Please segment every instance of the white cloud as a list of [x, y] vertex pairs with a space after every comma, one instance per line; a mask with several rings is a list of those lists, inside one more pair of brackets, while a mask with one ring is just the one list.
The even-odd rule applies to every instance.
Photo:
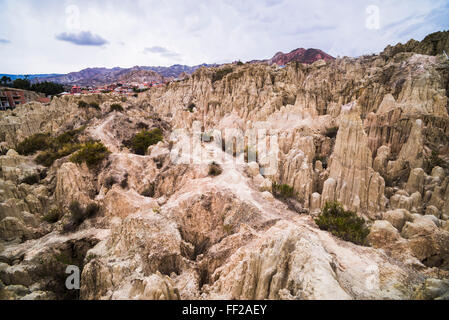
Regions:
[[[444, 0], [400, 0], [396, 1], [378, 0], [363, 1], [357, 0], [343, 0], [336, 2], [318, 0], [307, 2], [292, 0], [223, 0], [219, 1], [197, 0], [108, 0], [98, 1], [78, 0], [64, 1], [0, 0], [1, 38], [11, 41], [0, 53], [0, 73], [39, 73], [76, 71], [86, 67], [130, 67], [136, 65], [169, 65], [180, 62], [191, 65], [228, 61], [269, 58], [279, 51], [287, 52], [299, 47], [321, 49], [333, 55], [347, 55], [352, 56], [381, 51], [387, 45], [406, 41], [412, 38], [420, 40], [428, 33], [449, 28], [449, 7]], [[380, 27], [377, 31], [365, 28], [366, 14], [365, 10], [368, 5], [378, 5], [380, 14]], [[79, 17], [70, 16], [66, 9], [73, 4], [79, 9]], [[80, 35], [81, 30], [90, 30], [90, 42]], [[72, 42], [102, 44], [98, 46], [75, 46]], [[67, 41], [58, 41], [54, 35], [63, 35]], [[80, 27], [72, 30], [70, 26]], [[102, 43], [101, 39], [109, 43]]]
[[102, 46], [108, 43], [109, 42], [101, 37], [101, 36], [93, 34], [89, 31], [80, 31], [82, 32], [74, 33], [70, 33], [64, 32], [56, 35], [55, 37], [57, 40], [64, 41], [75, 44], [75, 45], [86, 46]]

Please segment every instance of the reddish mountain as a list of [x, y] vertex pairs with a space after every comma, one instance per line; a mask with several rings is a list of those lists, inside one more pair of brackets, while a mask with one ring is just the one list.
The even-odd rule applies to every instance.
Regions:
[[318, 49], [308, 49], [300, 48], [295, 50], [294, 50], [289, 53], [285, 54], [281, 52], [279, 52], [272, 58], [266, 61], [270, 64], [284, 65], [290, 62], [295, 61], [307, 64], [311, 64], [318, 60], [322, 59], [326, 61], [331, 61], [335, 59], [335, 58], [322, 51]]

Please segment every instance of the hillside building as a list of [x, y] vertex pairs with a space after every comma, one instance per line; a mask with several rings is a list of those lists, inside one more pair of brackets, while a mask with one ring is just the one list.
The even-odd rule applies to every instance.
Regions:
[[5, 111], [3, 110], [12, 109], [21, 104], [23, 104], [27, 102], [26, 100], [24, 91], [22, 90], [15, 89], [11, 88], [5, 88], [0, 88], [0, 110]]

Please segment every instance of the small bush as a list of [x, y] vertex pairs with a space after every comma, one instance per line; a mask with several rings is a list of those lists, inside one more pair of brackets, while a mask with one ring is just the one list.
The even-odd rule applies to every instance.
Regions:
[[329, 232], [343, 240], [352, 242], [359, 245], [367, 245], [367, 241], [366, 238], [370, 232], [363, 219], [358, 217], [354, 212], [345, 210], [341, 204], [337, 202], [327, 202], [319, 217], [315, 219], [315, 221], [321, 230], [324, 230]]
[[41, 170], [39, 174], [39, 176], [40, 180], [44, 180], [47, 176], [48, 172], [47, 169], [43, 169], [45, 170]]
[[51, 143], [51, 139], [49, 134], [38, 133], [31, 136], [25, 139], [20, 143], [18, 145], [16, 149], [17, 152], [22, 155], [28, 155], [33, 154], [38, 151], [44, 150], [50, 147]]
[[338, 131], [338, 127], [332, 127], [328, 129], [327, 128], [325, 135], [328, 137], [332, 139], [336, 138]]
[[73, 265], [74, 263], [74, 262], [71, 256], [66, 252], [61, 252], [63, 253], [55, 254], [54, 256], [55, 260], [60, 263], [66, 265]]
[[75, 163], [80, 164], [84, 162], [90, 167], [96, 166], [109, 156], [110, 152], [101, 142], [95, 141], [91, 141], [84, 144], [78, 152], [71, 156], [70, 160]]
[[63, 225], [63, 232], [68, 233], [68, 232], [72, 232], [76, 230], [78, 226], [72, 221], [69, 221], [69, 222]]
[[231, 235], [232, 234], [233, 226], [228, 224], [224, 224], [226, 225], [223, 225], [223, 229], [224, 231], [227, 235]]
[[147, 150], [149, 146], [156, 144], [163, 140], [162, 130], [158, 128], [148, 131], [144, 130], [137, 134], [131, 139], [130, 143], [130, 147], [135, 154], [141, 155], [145, 155]]
[[78, 135], [84, 130], [84, 126], [75, 130], [70, 130], [54, 138], [53, 138], [48, 134], [37, 134], [30, 137], [21, 142], [17, 148], [19, 153], [26, 155], [35, 153], [37, 151], [43, 151], [34, 159], [37, 163], [48, 167], [52, 165], [54, 161], [70, 154], [78, 150], [81, 147], [78, 143]]
[[124, 178], [121, 182], [120, 185], [122, 189], [124, 189], [128, 188], [128, 177], [129, 177], [128, 173], [126, 173]]
[[273, 183], [272, 185], [273, 195], [278, 198], [286, 199], [291, 198], [295, 196], [294, 188], [293, 187], [286, 184], [281, 184]]
[[78, 136], [83, 130], [84, 132], [85, 127], [83, 126], [78, 129], [72, 130], [67, 131], [60, 135], [55, 138], [52, 143], [52, 146], [59, 149], [60, 148], [65, 144], [72, 143], [77, 143], [78, 141]]
[[220, 165], [215, 162], [212, 162], [209, 166], [209, 170], [208, 174], [211, 176], [216, 176], [220, 175], [223, 171]]
[[41, 165], [48, 167], [50, 167], [56, 159], [56, 155], [54, 152], [50, 151], [45, 151], [41, 153], [35, 158], [35, 162]]
[[91, 108], [98, 110], [101, 110], [99, 104], [96, 102], [94, 102], [88, 103], [82, 100], [81, 100], [79, 101], [78, 102], [78, 107], [82, 109], [86, 109]]
[[78, 226], [85, 220], [97, 214], [100, 208], [99, 207], [96, 203], [92, 203], [88, 204], [86, 208], [83, 208], [78, 201], [74, 201], [70, 204], [69, 209], [71, 213], [71, 221], [73, 225]]
[[81, 148], [81, 144], [65, 144], [61, 149], [57, 150], [47, 150], [38, 155], [35, 159], [37, 163], [47, 167], [49, 167], [57, 160], [69, 155], [78, 150]]
[[127, 98], [126, 97], [122, 97], [121, 100], [121, 102], [125, 103], [127, 100]]
[[93, 216], [99, 212], [100, 208], [96, 203], [91, 203], [89, 204], [88, 204], [85, 210], [85, 217], [89, 218]]
[[429, 159], [429, 162], [430, 172], [434, 167], [438, 166], [444, 168], [445, 168], [445, 164], [444, 162], [439, 156], [437, 151], [433, 150]]
[[154, 186], [152, 183], [150, 186], [145, 189], [144, 190], [141, 194], [142, 196], [147, 197], [152, 197], [150, 198], [154, 197], [155, 193]]
[[89, 107], [97, 110], [101, 110], [101, 109], [98, 103], [96, 102], [91, 102], [89, 105]]
[[245, 64], [241, 61], [238, 61], [237, 64], [239, 66], [241, 66]]
[[226, 75], [233, 72], [233, 68], [231, 67], [228, 67], [221, 69], [215, 72], [212, 76], [212, 83], [222, 80]]
[[112, 112], [116, 111], [118, 112], [122, 112], [124, 111], [123, 107], [119, 104], [112, 104], [110, 108], [111, 113]]
[[70, 204], [69, 209], [71, 213], [71, 219], [76, 225], [80, 225], [85, 219], [85, 212], [78, 201], [74, 201]]
[[60, 211], [57, 209], [52, 209], [46, 214], [42, 217], [42, 220], [47, 222], [51, 224], [55, 223], [59, 220], [62, 215]]
[[81, 100], [79, 101], [78, 102], [78, 107], [83, 109], [87, 109], [89, 106], [90, 105], [86, 102], [82, 100]]
[[112, 188], [113, 185], [117, 183], [117, 179], [116, 181], [115, 177], [112, 176], [108, 177], [105, 181], [105, 185], [108, 189]]
[[24, 183], [29, 185], [33, 185], [39, 183], [40, 179], [40, 175], [38, 174], [33, 174], [31, 175], [30, 175], [21, 180], [21, 183]]
[[149, 125], [143, 122], [139, 122], [138, 124], [137, 122], [137, 128], [141, 130], [144, 129], [148, 129], [149, 127]]

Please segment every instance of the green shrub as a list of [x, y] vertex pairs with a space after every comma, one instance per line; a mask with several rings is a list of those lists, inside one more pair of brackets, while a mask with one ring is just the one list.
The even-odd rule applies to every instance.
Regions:
[[81, 100], [79, 101], [78, 102], [78, 107], [82, 109], [86, 109], [91, 108], [98, 110], [101, 110], [99, 104], [96, 102], [94, 102], [88, 103], [82, 100]]
[[41, 153], [35, 158], [35, 162], [41, 165], [48, 167], [50, 167], [54, 162], [57, 158], [57, 154], [55, 152], [49, 151], [45, 151]]
[[149, 187], [145, 188], [141, 194], [142, 196], [147, 197], [152, 197], [150, 198], [154, 197], [155, 193], [154, 186], [152, 183]]
[[226, 75], [233, 72], [233, 68], [231, 67], [228, 67], [221, 69], [215, 72], [212, 76], [212, 83], [222, 80]]
[[98, 212], [100, 208], [99, 207], [96, 203], [91, 203], [86, 206], [86, 208], [83, 208], [78, 201], [74, 201], [70, 204], [69, 209], [71, 213], [71, 221], [75, 226], [79, 226], [84, 220], [93, 216]]
[[238, 61], [237, 64], [239, 66], [241, 66], [245, 64], [241, 61]]
[[85, 210], [85, 217], [88, 218], [92, 217], [93, 216], [99, 212], [100, 208], [96, 203], [92, 203], [88, 204]]
[[121, 181], [120, 185], [122, 189], [124, 189], [128, 188], [128, 177], [129, 177], [128, 173], [126, 173], [123, 180]]
[[52, 146], [59, 149], [60, 148], [65, 144], [72, 143], [77, 143], [78, 141], [78, 135], [85, 130], [85, 126], [84, 126], [77, 129], [67, 131], [60, 135], [55, 138], [52, 143]]
[[163, 140], [162, 130], [158, 128], [148, 131], [144, 130], [137, 134], [132, 138], [130, 142], [130, 146], [132, 150], [135, 154], [141, 155], [145, 155], [147, 150], [149, 146], [156, 144]]
[[57, 209], [52, 209], [46, 214], [42, 217], [42, 220], [47, 222], [51, 224], [56, 223], [60, 218], [62, 216], [60, 211]]
[[91, 102], [89, 105], [89, 107], [97, 110], [101, 110], [101, 109], [98, 103], [96, 102]]
[[430, 170], [437, 166], [444, 168], [445, 168], [445, 164], [443, 160], [440, 158], [437, 151], [433, 150], [429, 159], [429, 164]]
[[78, 201], [74, 201], [69, 205], [69, 209], [71, 213], [71, 219], [76, 225], [80, 225], [85, 219], [85, 212]]
[[45, 134], [41, 133], [39, 133], [31, 136], [25, 139], [21, 142], [18, 145], [16, 149], [17, 152], [22, 155], [28, 155], [33, 154], [38, 151], [44, 150], [50, 147], [51, 143], [51, 141], [50, 134], [46, 133]]
[[321, 230], [327, 231], [331, 233], [335, 236], [343, 240], [352, 242], [359, 245], [367, 245], [367, 242], [366, 238], [370, 232], [363, 219], [358, 217], [354, 212], [345, 210], [341, 204], [337, 202], [327, 202], [322, 212], [319, 217], [315, 219], [315, 221]]
[[29, 185], [33, 185], [39, 183], [40, 179], [40, 175], [38, 174], [34, 174], [27, 176], [19, 182], [22, 183], [24, 183]]
[[79, 101], [78, 102], [78, 107], [83, 109], [87, 109], [89, 106], [90, 105], [86, 102], [82, 100], [81, 100]]
[[284, 199], [291, 198], [295, 196], [294, 188], [293, 187], [286, 184], [281, 184], [273, 183], [272, 186], [273, 194], [275, 197]]
[[327, 129], [325, 135], [330, 138], [332, 139], [336, 138], [338, 131], [338, 127], [332, 127]]
[[148, 129], [149, 127], [149, 125], [143, 122], [139, 122], [138, 124], [137, 122], [137, 128], [141, 130], [144, 129]]
[[74, 262], [71, 256], [66, 252], [61, 252], [63, 253], [55, 254], [54, 256], [55, 260], [60, 263], [66, 265], [73, 265], [74, 263]]
[[81, 148], [78, 142], [78, 135], [84, 130], [84, 126], [80, 128], [75, 130], [70, 130], [54, 138], [53, 138], [48, 134], [36, 134], [27, 138], [18, 145], [17, 150], [20, 154], [27, 155], [35, 153], [37, 151], [43, 151], [34, 159], [37, 163], [48, 167], [52, 165], [54, 161], [70, 154]]
[[105, 186], [109, 189], [115, 184], [117, 183], [117, 179], [116, 181], [115, 177], [111, 176], [109, 177], [105, 180]]
[[96, 166], [109, 156], [110, 152], [101, 142], [95, 141], [91, 141], [84, 144], [77, 153], [73, 154], [70, 159], [73, 162], [78, 164], [85, 163], [90, 167]]
[[47, 150], [39, 154], [35, 159], [37, 163], [47, 167], [49, 167], [57, 160], [69, 155], [78, 150], [81, 148], [81, 144], [76, 143], [72, 144], [70, 143], [64, 145], [59, 149], [54, 150], [54, 149]]
[[209, 166], [209, 170], [208, 174], [211, 176], [216, 176], [220, 175], [223, 171], [220, 165], [215, 162], [212, 162]]
[[232, 234], [233, 226], [228, 224], [224, 224], [226, 225], [223, 225], [223, 229], [224, 231], [227, 235], [231, 235]]
[[124, 111], [123, 107], [119, 104], [112, 104], [110, 108], [111, 113], [112, 112], [116, 111], [118, 112], [122, 112]]

